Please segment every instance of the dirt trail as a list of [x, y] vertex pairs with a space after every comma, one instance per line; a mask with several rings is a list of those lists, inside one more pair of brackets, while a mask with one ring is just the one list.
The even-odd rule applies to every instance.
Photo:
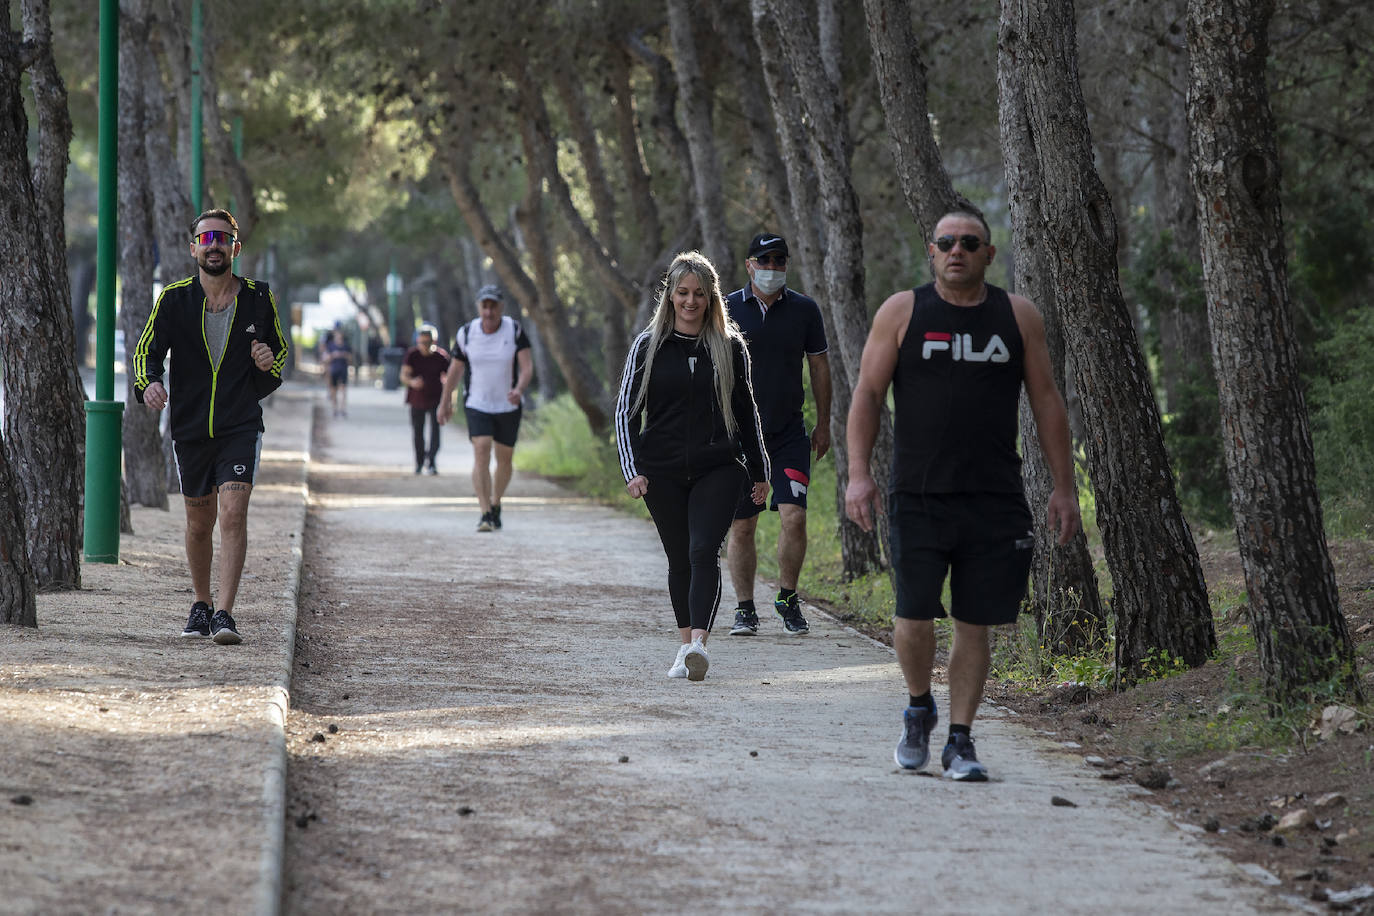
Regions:
[[713, 638], [710, 673], [702, 684], [664, 678], [676, 639], [665, 595], [665, 562], [651, 525], [580, 500], [546, 483], [518, 476], [504, 504], [505, 531], [478, 534], [463, 432], [446, 429], [438, 477], [413, 477], [407, 421], [397, 393], [359, 391], [346, 421], [318, 421], [288, 740], [290, 756], [284, 909], [288, 912], [902, 912], [1082, 912], [1281, 912], [1277, 901], [1120, 786], [1105, 784], [994, 710], [976, 729], [993, 781], [971, 786], [902, 772], [891, 761], [904, 693], [892, 653], [813, 613], [810, 637], [786, 638], [772, 621], [757, 638]]
[[290, 384], [269, 401], [260, 473], [249, 511], [249, 550], [235, 615], [245, 642], [232, 648], [178, 636], [193, 598], [184, 556], [184, 508], [176, 495], [168, 511], [133, 507], [134, 535], [121, 537], [119, 564], [85, 563], [82, 590], [39, 595], [39, 629], [0, 628], [0, 913], [271, 913], [280, 895], [285, 754], [282, 731], [296, 612], [295, 585], [304, 515], [304, 485], [313, 390]]

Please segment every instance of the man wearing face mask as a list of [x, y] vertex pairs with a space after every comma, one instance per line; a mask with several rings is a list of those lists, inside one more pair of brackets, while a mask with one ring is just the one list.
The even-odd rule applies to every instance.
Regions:
[[[817, 302], [785, 286], [789, 249], [783, 236], [764, 232], [751, 239], [746, 262], [750, 283], [726, 297], [727, 312], [744, 334], [753, 366], [754, 391], [772, 469], [770, 509], [778, 512], [781, 527], [777, 549], [780, 589], [773, 605], [787, 635], [806, 635], [810, 627], [800, 611], [796, 590], [807, 547], [806, 504], [813, 450], [817, 461], [830, 449], [831, 382], [824, 325]], [[761, 506], [754, 504], [745, 493], [739, 505], [729, 534], [728, 561], [738, 603], [731, 635], [755, 635], [759, 622], [754, 603], [754, 583], [757, 567], [755, 535]], [[816, 410], [816, 424], [808, 436], [802, 411], [804, 394], [800, 369], [806, 363]]]

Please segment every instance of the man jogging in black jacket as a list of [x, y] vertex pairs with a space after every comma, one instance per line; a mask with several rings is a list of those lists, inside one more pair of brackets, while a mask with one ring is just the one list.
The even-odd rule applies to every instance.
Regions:
[[[215, 209], [202, 213], [191, 225], [190, 253], [200, 267], [196, 275], [163, 287], [137, 343], [132, 360], [135, 399], [156, 411], [171, 403], [171, 429], [187, 520], [185, 544], [195, 598], [182, 637], [208, 637], [225, 646], [241, 642], [232, 613], [246, 553], [248, 504], [257, 471], [263, 428], [260, 399], [279, 387], [287, 350], [274, 298], [265, 283], [235, 276], [230, 269], [240, 250], [237, 222], [227, 210]], [[210, 587], [215, 523], [220, 528], [219, 609], [215, 609]], [[163, 361], [171, 350], [169, 386], [163, 384]]]

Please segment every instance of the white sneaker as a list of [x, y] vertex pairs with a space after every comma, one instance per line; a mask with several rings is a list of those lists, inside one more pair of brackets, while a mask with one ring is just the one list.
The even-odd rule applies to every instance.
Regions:
[[702, 681], [709, 667], [709, 659], [703, 644], [700, 640], [694, 640], [688, 647], [683, 659], [683, 663], [687, 670], [687, 678], [692, 681]]
[[667, 678], [685, 678], [689, 676], [688, 669], [684, 663], [684, 659], [690, 647], [689, 644], [682, 644], [677, 652], [675, 661], [667, 674]]

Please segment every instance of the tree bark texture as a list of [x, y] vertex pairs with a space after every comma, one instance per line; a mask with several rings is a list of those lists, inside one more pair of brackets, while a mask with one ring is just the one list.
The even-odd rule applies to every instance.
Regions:
[[169, 73], [166, 78], [175, 79], [175, 68], [170, 66], [173, 55], [168, 49], [175, 47], [177, 23], [166, 15], [159, 15], [151, 23], [149, 40], [152, 51], [147, 66], [142, 69], [145, 103], [144, 112], [148, 125], [145, 140], [147, 162], [160, 164], [149, 171], [153, 203], [153, 226], [158, 246], [157, 277], [163, 285], [190, 275], [196, 267], [188, 252], [190, 220], [197, 214], [192, 213], [189, 191], [189, 151], [184, 158], [173, 145], [173, 137], [184, 138], [188, 131], [176, 127], [187, 122], [177, 120], [180, 111], [175, 93], [167, 94], [160, 62], [167, 62]]
[[[862, 226], [857, 209], [845, 210], [845, 191], [853, 199], [847, 155], [840, 160], [844, 174], [820, 178], [822, 171], [838, 163], [822, 159], [811, 127], [816, 113], [807, 109], [802, 97], [806, 90], [796, 72], [800, 64], [821, 72], [819, 81], [829, 87], [828, 105], [840, 119], [839, 136], [828, 139], [848, 145], [847, 125], [838, 87], [826, 78], [815, 30], [809, 32], [812, 52], [808, 60], [804, 50], [807, 39], [803, 36], [795, 53], [789, 50], [781, 33], [786, 16], [770, 9], [764, 0], [753, 0], [754, 35], [759, 49], [792, 202], [792, 220], [798, 231], [796, 248], [809, 289], [824, 291], [817, 297], [828, 319], [829, 354], [832, 384], [831, 417], [832, 454], [835, 465], [843, 575], [847, 581], [887, 567], [887, 517], [880, 516], [877, 534], [863, 532], [843, 512], [843, 495], [850, 475], [844, 431], [857, 375], [858, 354], [850, 358], [850, 350], [861, 354], [868, 326], [860, 262], [845, 263], [844, 258], [862, 258]], [[891, 427], [885, 409], [871, 461], [873, 476], [884, 493], [890, 475]], [[858, 235], [854, 245], [831, 244], [847, 230]]]
[[[1185, 273], [1187, 265], [1200, 266], [1200, 243], [1195, 199], [1192, 190], [1186, 109], [1168, 86], [1156, 90], [1169, 93], [1157, 98], [1151, 114], [1151, 125], [1158, 141], [1152, 158], [1155, 175], [1153, 207], [1156, 234], [1168, 238], [1173, 257], [1156, 272], [1157, 281], [1169, 298], [1157, 315], [1160, 338], [1160, 379], [1168, 411], [1175, 412], [1185, 405], [1185, 387], [1193, 379], [1214, 388], [1205, 301], [1190, 295], [1195, 285]], [[1178, 71], [1181, 83], [1187, 80], [1186, 50], [1172, 49], [1170, 61]]]
[[[135, 345], [151, 311], [154, 264], [152, 206], [149, 165], [145, 150], [145, 136], [152, 128], [146, 103], [144, 70], [152, 65], [148, 54], [147, 0], [122, 0], [120, 12], [119, 101], [119, 208], [120, 264], [122, 299], [119, 318], [127, 348]], [[161, 413], [138, 404], [133, 394], [132, 376], [126, 380], [125, 409], [122, 420], [125, 486], [129, 501], [146, 506], [168, 509], [167, 480], [162, 452]]]
[[[220, 111], [220, 94], [215, 76], [218, 70], [216, 57], [222, 27], [232, 34], [232, 23], [220, 24], [221, 15], [232, 15], [227, 8], [216, 8], [213, 3], [205, 6], [203, 33], [202, 85], [203, 95], [203, 121], [205, 130], [206, 182], [207, 196], [209, 192], [212, 165], [218, 169], [232, 199], [216, 204], [228, 207], [232, 201], [234, 215], [239, 225], [239, 239], [245, 242], [250, 238], [259, 219], [258, 207], [252, 179], [235, 152], [232, 134], [225, 127], [231, 119]], [[241, 259], [243, 275], [256, 276], [258, 251], [249, 247]]]
[[[66, 118], [65, 95], [53, 64], [44, 3], [25, 4], [25, 32], [37, 37], [21, 45], [8, 26], [8, 4], [4, 5], [0, 28], [6, 46], [0, 57], [0, 184], [5, 190], [0, 208], [0, 359], [5, 393], [4, 445], [12, 475], [18, 479], [30, 564], [38, 588], [79, 589], [81, 581], [81, 508], [85, 422], [83, 389], [76, 366], [64, 248], [54, 249], [51, 239], [64, 237], [60, 202], [54, 227], [44, 223], [54, 204], [39, 200], [36, 190], [61, 192], [67, 161], [67, 146], [54, 140]], [[24, 66], [28, 66], [37, 92], [41, 134], [37, 160], [30, 171], [27, 147], [28, 123], [19, 91]], [[58, 81], [39, 90], [39, 82]]]
[[1176, 494], [1151, 381], [1117, 277], [1116, 228], [1110, 201], [1094, 166], [1090, 135], [1078, 74], [1074, 15], [1070, 0], [1002, 0], [1001, 53], [1008, 56], [1007, 75], [1021, 84], [1035, 165], [1040, 174], [1044, 247], [1084, 412], [1086, 450], [1106, 556], [1113, 580], [1118, 672], [1128, 681], [1138, 676], [1152, 651], [1160, 650], [1192, 667], [1203, 664], [1215, 649], [1215, 636], [1200, 561]]
[[830, 81], [818, 60], [818, 35], [801, 0], [751, 0], [755, 23], [771, 18], [781, 39], [780, 46], [792, 75], [807, 131], [809, 149], [817, 178], [823, 231], [826, 309], [831, 316], [831, 332], [843, 355], [851, 389], [856, 380], [868, 324], [863, 265], [862, 222], [851, 178], [852, 141], [840, 88]]
[[971, 202], [954, 190], [945, 168], [929, 119], [926, 72], [913, 27], [910, 0], [864, 0], [873, 63], [897, 174], [909, 209], [923, 239], [930, 238], [940, 217], [953, 210], [980, 212]]
[[[69, 278], [66, 267], [65, 188], [70, 144], [73, 130], [68, 108], [66, 87], [58, 71], [52, 48], [49, 0], [22, 0], [24, 44], [37, 51], [29, 70], [38, 125], [38, 149], [33, 171], [34, 192], [40, 224], [46, 227], [42, 245], [62, 302], [70, 300]], [[64, 311], [63, 320], [53, 326], [54, 331], [62, 331], [74, 339], [70, 316]]]
[[620, 171], [626, 182], [630, 207], [635, 217], [637, 256], [630, 261], [630, 269], [642, 275], [653, 260], [653, 255], [661, 246], [663, 233], [650, 173], [637, 124], [638, 112], [632, 85], [632, 58], [627, 48], [618, 47], [608, 51], [608, 77], [612, 90], [614, 106], [614, 124], [619, 155]]
[[722, 277], [736, 276], [736, 265], [725, 220], [725, 202], [720, 176], [720, 165], [712, 123], [712, 94], [698, 54], [697, 17], [692, 0], [666, 0], [669, 28], [673, 53], [673, 67], [678, 84], [681, 119], [689, 150], [694, 204], [704, 250]]
[[[35, 583], [27, 552], [27, 540], [18, 482], [12, 472], [4, 449], [0, 447], [0, 623], [32, 627], [37, 627]], [[7, 39], [0, 36], [0, 46], [6, 43]], [[0, 57], [9, 50], [0, 47]], [[0, 12], [6, 4], [0, 0]]]
[[[782, 154], [778, 147], [778, 132], [770, 106], [747, 102], [748, 157], [754, 166], [750, 171], [750, 183], [761, 188], [773, 215], [771, 219], [760, 213], [749, 231], [750, 235], [760, 231], [778, 231], [790, 239], [796, 232], [788, 199], [786, 177], [777, 168]], [[732, 0], [712, 0], [707, 6], [718, 45], [728, 53], [730, 68], [723, 75], [723, 84], [736, 87], [762, 87], [765, 83], [757, 50], [748, 30], [739, 28], [740, 7]], [[756, 88], [746, 92], [751, 99], [760, 97]], [[731, 277], [726, 288], [735, 286], [736, 278]]]
[[1325, 541], [1307, 412], [1299, 378], [1298, 351], [1287, 281], [1276, 130], [1265, 79], [1272, 0], [1188, 0], [1191, 84], [1188, 99], [1192, 157], [1214, 367], [1219, 386], [1225, 451], [1239, 545], [1249, 598], [1248, 610], [1267, 689], [1276, 702], [1309, 694], [1314, 686], [1332, 680], [1353, 696], [1360, 693], [1353, 648], [1340, 608], [1336, 580]]
[[[614, 251], [615, 239], [605, 235], [606, 230], [600, 225], [602, 234], [593, 231], [574, 204], [571, 190], [559, 167], [557, 143], [542, 94], [542, 85], [527, 68], [519, 78], [518, 103], [521, 113], [522, 135], [528, 156], [529, 180], [532, 185], [548, 184], [550, 198], [566, 225], [585, 264], [592, 269], [614, 296], [624, 314], [633, 316], [642, 292], [635, 282], [623, 272]], [[583, 159], [584, 170], [599, 169], [599, 156], [593, 156], [593, 163]], [[608, 216], [598, 215], [598, 223], [609, 222], [609, 231], [614, 233], [614, 223]], [[574, 119], [577, 113], [568, 112]], [[582, 149], [584, 158], [588, 150]]]
[[[1050, 282], [1039, 201], [1040, 178], [1032, 147], [1024, 100], [1010, 54], [1000, 54], [998, 70], [1000, 131], [1013, 236], [1015, 286], [1018, 292], [1033, 301], [1041, 311], [1055, 384], [1063, 395], [1066, 377], [1064, 331], [1054, 287]], [[1085, 532], [1081, 528], [1069, 544], [1058, 548], [1054, 531], [1036, 523], [1029, 599], [1041, 644], [1056, 654], [1073, 655], [1106, 644], [1106, 610], [1103, 606]], [[1033, 519], [1045, 519], [1054, 481], [1041, 448], [1033, 415], [1024, 397], [1019, 408], [1024, 484]]]

